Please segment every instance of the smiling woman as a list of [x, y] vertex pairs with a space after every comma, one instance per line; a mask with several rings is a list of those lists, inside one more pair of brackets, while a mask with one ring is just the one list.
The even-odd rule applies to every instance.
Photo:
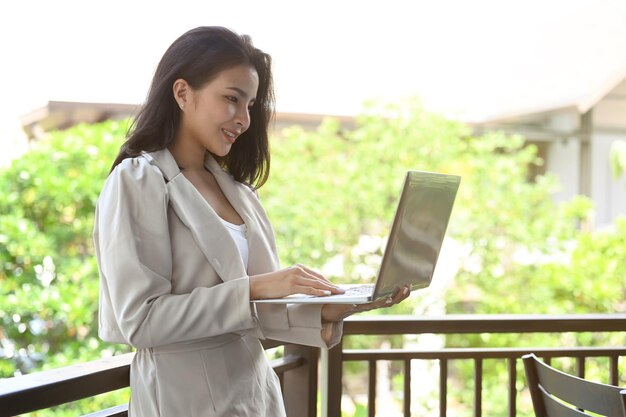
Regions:
[[235, 143], [240, 140], [251, 141], [251, 136], [239, 138], [250, 128], [250, 112], [256, 98], [259, 82], [257, 71], [250, 65], [242, 64], [222, 71], [212, 80], [196, 91], [183, 79], [177, 79], [173, 86], [174, 97], [181, 111], [181, 120], [170, 151], [185, 176], [197, 189], [221, 218], [234, 225], [243, 225], [243, 220], [229, 202], [212, 174], [204, 168], [205, 153], [208, 152], [218, 159], [226, 158]]
[[[143, 151], [150, 152], [173, 146], [181, 147], [194, 146], [201, 146], [204, 140], [215, 139], [216, 133], [207, 130], [217, 129], [229, 138], [236, 134], [238, 140], [228, 140], [234, 151], [230, 153], [230, 149], [209, 149], [221, 166], [227, 169], [237, 182], [245, 182], [259, 188], [266, 181], [269, 171], [268, 126], [274, 111], [273, 85], [271, 71], [271, 57], [253, 46], [249, 37], [237, 35], [225, 28], [211, 27], [191, 30], [175, 41], [165, 53], [156, 70], [147, 100], [135, 121], [128, 139], [112, 166], [114, 167], [125, 158], [139, 156]], [[201, 166], [196, 158], [196, 167]]]
[[197, 149], [207, 150], [216, 156], [222, 158], [226, 156], [235, 142], [250, 126], [250, 111], [253, 106], [257, 93], [259, 81], [256, 70], [248, 65], [239, 65], [220, 72], [215, 79], [207, 83], [199, 90], [192, 89], [184, 78], [175, 81], [173, 86], [175, 98], [181, 110], [181, 123], [171, 151], [177, 160], [183, 162], [185, 170], [193, 166], [202, 168], [203, 158], [193, 161], [189, 159], [189, 155], [203, 156], [203, 152]]
[[[258, 339], [266, 338], [325, 348], [335, 345], [342, 335], [342, 319], [356, 311], [349, 305], [254, 305], [253, 300], [281, 297], [297, 293], [324, 295], [343, 292], [320, 274], [302, 265], [280, 269], [272, 228], [255, 192], [269, 176], [268, 125], [274, 111], [270, 56], [252, 46], [250, 38], [220, 27], [201, 27], [185, 33], [169, 47], [157, 68], [149, 95], [115, 161], [99, 198], [95, 219], [94, 238], [100, 273], [100, 297], [99, 336], [106, 341], [131, 345], [138, 350], [131, 366], [130, 416], [280, 416], [285, 414], [278, 382]], [[393, 305], [409, 295], [399, 292], [395, 299], [372, 302], [364, 307], [368, 309]]]

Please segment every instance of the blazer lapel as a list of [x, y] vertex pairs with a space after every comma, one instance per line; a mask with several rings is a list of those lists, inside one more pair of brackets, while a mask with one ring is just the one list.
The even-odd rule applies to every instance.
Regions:
[[251, 228], [247, 226], [255, 226], [253, 220], [255, 216], [252, 208], [249, 203], [249, 198], [244, 194], [252, 190], [246, 190], [245, 185], [238, 183], [226, 172], [222, 169], [214, 158], [208, 152], [205, 159], [205, 168], [210, 171], [213, 175], [225, 196], [233, 207], [242, 218], [248, 229]]
[[[235, 242], [217, 214], [187, 178], [182, 174], [169, 150], [165, 149], [156, 152], [143, 154], [143, 156], [160, 169], [166, 180], [170, 204], [179, 218], [190, 230], [194, 239], [210, 264], [220, 277], [225, 281], [243, 277], [247, 275], [241, 256]], [[229, 195], [225, 193], [230, 200]]]
[[249, 248], [249, 256], [248, 273], [252, 275], [278, 270], [279, 266], [274, 239], [274, 234], [266, 214], [257, 197], [250, 195], [254, 192], [246, 185], [234, 181], [230, 175], [222, 169], [214, 158], [208, 152], [205, 161], [205, 167], [213, 174], [226, 197], [241, 217], [246, 225], [246, 236]]

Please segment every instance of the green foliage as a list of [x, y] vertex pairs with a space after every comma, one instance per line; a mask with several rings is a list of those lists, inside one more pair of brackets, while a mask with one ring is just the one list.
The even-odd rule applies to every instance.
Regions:
[[[566, 313], [622, 311], [625, 287], [623, 265], [617, 261], [625, 249], [623, 220], [615, 222], [615, 231], [586, 231], [593, 208], [588, 198], [578, 197], [565, 204], [556, 204], [551, 197], [560, 185], [550, 175], [529, 179], [529, 167], [542, 163], [534, 146], [526, 146], [522, 137], [493, 132], [474, 138], [465, 125], [425, 112], [413, 101], [402, 105], [371, 108], [359, 119], [355, 130], [343, 131], [336, 120], [329, 119], [315, 132], [306, 132], [297, 127], [285, 130], [273, 143], [272, 178], [260, 193], [275, 227], [282, 261], [287, 264], [300, 262], [317, 267], [339, 282], [374, 278], [405, 170], [416, 169], [458, 174], [463, 178], [447, 235], [459, 243], [459, 268], [454, 281], [455, 290], [446, 295], [447, 311], [451, 313]], [[411, 312], [401, 304], [394, 312]], [[537, 292], [528, 299], [528, 288]]]
[[[407, 169], [417, 169], [459, 173], [465, 169], [452, 155], [461, 156], [467, 147], [466, 142], [452, 139], [468, 135], [467, 127], [447, 121], [437, 116], [420, 111], [416, 115], [417, 120], [402, 117], [391, 120], [382, 118], [378, 115], [364, 116], [359, 120], [357, 128], [351, 131], [343, 131], [336, 120], [327, 119], [316, 132], [306, 132], [297, 126], [286, 130], [273, 141], [272, 178], [261, 191], [261, 196], [275, 227], [281, 258], [286, 264], [299, 263], [309, 264], [323, 269], [342, 282], [374, 278], [376, 271], [371, 268], [379, 259], [383, 242], [391, 223], [398, 195]], [[392, 107], [375, 110], [371, 108], [370, 113], [391, 112]]]
[[[415, 100], [395, 105], [370, 105], [358, 119], [354, 129], [344, 130], [336, 119], [329, 118], [313, 133], [294, 126], [273, 137], [272, 178], [259, 192], [275, 228], [281, 260], [285, 265], [302, 263], [321, 270], [336, 282], [374, 280], [406, 169], [414, 169], [457, 174], [463, 178], [447, 234], [453, 245], [444, 262], [458, 265], [448, 291], [432, 300], [427, 291], [416, 292], [405, 304], [367, 314], [423, 314], [433, 303], [443, 305], [447, 313], [547, 313], [618, 312], [626, 310], [626, 265], [626, 219], [617, 220], [611, 230], [591, 231], [588, 224], [593, 208], [589, 200], [581, 197], [557, 206], [550, 196], [559, 186], [552, 176], [529, 178], [530, 166], [542, 163], [534, 147], [525, 145], [523, 138], [495, 132], [476, 137], [467, 126], [424, 111]], [[0, 377], [82, 362], [121, 352], [122, 347], [106, 345], [96, 337], [98, 275], [91, 238], [95, 202], [126, 129], [127, 122], [108, 122], [54, 133], [0, 174]], [[624, 344], [620, 335], [530, 335], [522, 342], [527, 346]], [[518, 335], [466, 335], [446, 337], [446, 346], [523, 346]], [[126, 391], [32, 415], [77, 415], [128, 400]], [[450, 373], [456, 379], [450, 390], [459, 407], [471, 402], [472, 363], [451, 365]], [[490, 414], [504, 414], [497, 404], [490, 404], [486, 398], [503, 398], [502, 362], [485, 371], [484, 404]], [[400, 337], [348, 337], [344, 344], [349, 348], [402, 347], [410, 338]], [[363, 363], [346, 363], [346, 372], [355, 376], [365, 370]], [[389, 371], [397, 389], [401, 366], [392, 366]], [[431, 398], [424, 404], [415, 407], [433, 409]], [[356, 416], [363, 411], [362, 405], [356, 404]]]
[[[108, 346], [97, 338], [98, 273], [91, 236], [95, 204], [111, 163], [124, 135], [126, 123], [108, 122], [97, 125], [81, 125], [62, 132], [53, 132], [49, 137], [34, 144], [32, 150], [0, 172], [0, 289], [0, 377], [7, 377], [40, 369], [49, 369], [99, 358], [103, 355], [117, 353], [114, 347]], [[83, 408], [79, 404], [66, 415], [74, 415]], [[64, 415], [62, 410], [54, 415]]]
[[[337, 282], [373, 280], [392, 217], [404, 172], [413, 169], [459, 174], [462, 181], [447, 235], [456, 242], [457, 251], [450, 260], [459, 265], [450, 288], [444, 295], [446, 312], [471, 314], [550, 313], [555, 314], [620, 312], [625, 310], [626, 272], [623, 261], [626, 249], [626, 220], [618, 220], [611, 231], [587, 231], [593, 208], [588, 198], [578, 197], [565, 204], [556, 204], [551, 197], [560, 185], [551, 175], [529, 178], [532, 164], [542, 164], [535, 147], [526, 145], [522, 137], [493, 131], [475, 138], [466, 126], [423, 111], [415, 101], [398, 105], [370, 107], [358, 121], [355, 130], [343, 131], [336, 120], [329, 119], [315, 132], [306, 132], [299, 128], [286, 129], [273, 143], [273, 168], [271, 182], [260, 192], [276, 230], [281, 259], [288, 264], [300, 262], [319, 268]], [[524, 340], [525, 346], [558, 346], [624, 344], [620, 335], [527, 335]], [[444, 340], [447, 346], [522, 346], [518, 335], [451, 335]], [[473, 375], [473, 363], [454, 363], [451, 373], [457, 376], [458, 399], [470, 404]], [[402, 347], [402, 338], [349, 337], [343, 342], [346, 348]], [[505, 365], [501, 362], [485, 372], [484, 393], [493, 398], [502, 398], [504, 383], [498, 379]], [[417, 313], [428, 310], [424, 291], [412, 295], [409, 301], [391, 309], [378, 311], [370, 314]], [[355, 377], [367, 371], [363, 363], [348, 363], [345, 370]], [[485, 402], [485, 407], [499, 407]]]

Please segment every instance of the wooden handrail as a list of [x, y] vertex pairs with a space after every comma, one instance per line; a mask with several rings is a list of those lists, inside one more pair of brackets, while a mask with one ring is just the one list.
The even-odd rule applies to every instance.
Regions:
[[129, 386], [129, 366], [134, 355], [131, 353], [46, 371], [42, 371], [14, 378], [0, 379], [0, 416], [4, 417], [47, 408], [123, 388]]
[[390, 315], [380, 316], [366, 315], [352, 316], [344, 322], [344, 335], [356, 334], [361, 335], [385, 335], [433, 333], [438, 334], [512, 333], [578, 332], [623, 331], [626, 327], [626, 314], [579, 314], [575, 315], [461, 315], [427, 316]]
[[[130, 368], [134, 352], [116, 356], [11, 378], [0, 379], [0, 417], [9, 417], [24, 413], [48, 408], [62, 404], [127, 387], [129, 386]], [[284, 357], [271, 361], [273, 368], [283, 381], [285, 376], [305, 366], [307, 375], [317, 367], [317, 349], [286, 345]], [[301, 401], [291, 408], [297, 407], [298, 415], [314, 416], [315, 404], [309, 404], [311, 397], [309, 393], [310, 389], [316, 389], [316, 373], [313, 381], [315, 388], [304, 385], [303, 389], [307, 393], [299, 396]], [[90, 414], [84, 417], [103, 417], [126, 416], [128, 409], [127, 405], [121, 405]], [[272, 341], [263, 342], [265, 348], [280, 346], [279, 342]], [[297, 390], [297, 386], [291, 388]]]
[[[578, 373], [584, 373], [585, 359], [589, 357], [606, 357], [610, 358], [609, 377], [614, 384], [618, 379], [617, 370], [618, 358], [626, 355], [626, 346], [612, 347], [568, 348], [531, 347], [523, 348], [445, 348], [433, 350], [375, 350], [344, 350], [343, 342], [329, 351], [327, 359], [328, 378], [326, 410], [324, 414], [329, 417], [339, 417], [341, 413], [343, 362], [360, 360], [368, 363], [370, 370], [378, 360], [396, 360], [405, 362], [406, 374], [410, 374], [410, 360], [415, 359], [439, 360], [440, 371], [439, 390], [440, 416], [447, 416], [447, 393], [448, 361], [454, 359], [473, 359], [475, 363], [475, 393], [474, 416], [480, 417], [482, 404], [481, 389], [483, 374], [483, 359], [506, 359], [509, 376], [509, 416], [516, 416], [515, 392], [516, 360], [526, 353], [534, 352], [548, 360], [553, 357], [572, 357], [577, 359]], [[363, 315], [351, 317], [344, 322], [344, 336], [358, 335], [457, 334], [499, 333], [503, 334], [567, 332], [623, 332], [626, 327], [626, 314], [580, 314], [576, 315], [449, 315], [432, 317], [426, 316], [377, 316]], [[410, 405], [405, 401], [404, 407], [405, 415], [410, 415]], [[368, 411], [372, 416], [375, 398], [370, 398], [371, 402]], [[370, 397], [373, 393], [371, 382], [377, 378], [370, 373]], [[410, 393], [410, 388], [404, 394]]]
[[[613, 332], [626, 330], [626, 314], [587, 314], [583, 315], [453, 315], [433, 317], [398, 316], [354, 316], [345, 321], [344, 336], [359, 335], [440, 334], [519, 333], [578, 332]], [[128, 354], [53, 370], [39, 372], [15, 378], [0, 379], [0, 417], [11, 416], [22, 413], [42, 409], [126, 387], [129, 382], [129, 370], [133, 354]], [[584, 360], [588, 357], [610, 357], [611, 381], [617, 381], [617, 358], [626, 354], [626, 347], [552, 348], [547, 347], [529, 348], [446, 348], [434, 350], [343, 350], [343, 342], [338, 347], [330, 350], [328, 357], [328, 416], [340, 415], [342, 365], [343, 361], [364, 360], [372, 365], [379, 360], [402, 360], [409, 371], [411, 358], [440, 360], [440, 387], [445, 396], [448, 359], [475, 359], [478, 372], [482, 378], [482, 359], [501, 358], [508, 360], [509, 373], [515, 370], [515, 359], [532, 350], [537, 355], [547, 358], [565, 356], [577, 358], [579, 371], [584, 373]], [[314, 416], [316, 412], [318, 349], [286, 344], [284, 358], [272, 363], [286, 391], [298, 389], [284, 396], [289, 416]], [[104, 417], [123, 416], [127, 414], [127, 407], [123, 405], [91, 414], [89, 417]], [[264, 341], [265, 349], [280, 346], [276, 341]], [[445, 399], [440, 401], [442, 415], [446, 415]], [[510, 392], [509, 399], [514, 414], [514, 398]], [[410, 404], [405, 401], [404, 411], [410, 410]], [[369, 378], [375, 381], [377, 376], [373, 372]], [[404, 384], [410, 391], [410, 380]], [[476, 393], [480, 404], [480, 393]]]
[[425, 359], [498, 359], [522, 357], [523, 355], [531, 352], [543, 358], [551, 358], [567, 356], [573, 358], [602, 357], [610, 357], [616, 355], [626, 355], [626, 346], [618, 346], [614, 347], [565, 348], [528, 347], [524, 348], [443, 348], [435, 350], [376, 349], [347, 349], [342, 352], [342, 361], [396, 360]]

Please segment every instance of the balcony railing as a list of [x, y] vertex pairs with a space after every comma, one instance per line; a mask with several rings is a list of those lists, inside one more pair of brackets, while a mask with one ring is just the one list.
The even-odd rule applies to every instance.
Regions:
[[[402, 317], [396, 316], [354, 317], [344, 323], [344, 342], [321, 357], [328, 370], [327, 385], [322, 387], [327, 401], [324, 408], [329, 416], [341, 416], [343, 364], [350, 361], [364, 361], [368, 363], [368, 416], [376, 416], [376, 362], [384, 360], [403, 362], [403, 416], [411, 416], [411, 360], [437, 361], [439, 366], [438, 380], [432, 382], [438, 384], [439, 398], [439, 416], [447, 417], [448, 399], [449, 363], [454, 360], [472, 360], [474, 364], [474, 377], [473, 416], [482, 417], [483, 364], [486, 359], [498, 359], [506, 361], [508, 382], [507, 391], [508, 417], [517, 416], [517, 402], [518, 392], [516, 388], [518, 361], [524, 354], [533, 352], [548, 362], [557, 357], [576, 358], [578, 376], [585, 377], [585, 358], [609, 357], [608, 383], [618, 385], [618, 359], [626, 354], [626, 346], [594, 347], [566, 347], [544, 346], [517, 348], [466, 347], [410, 350], [406, 349], [366, 349], [360, 350], [344, 349], [343, 345], [346, 339], [356, 335], [484, 334], [563, 333], [586, 333], [623, 332], [626, 328], [626, 315], [564, 315], [560, 316], [536, 315], [471, 315], [431, 317]], [[389, 415], [382, 411], [379, 415]]]
[[[473, 388], [473, 415], [479, 417], [483, 412], [483, 366], [486, 359], [506, 360], [508, 384], [506, 401], [509, 417], [516, 416], [518, 391], [516, 384], [518, 359], [526, 353], [533, 352], [547, 360], [558, 357], [576, 358], [578, 376], [585, 376], [585, 358], [598, 357], [608, 358], [607, 381], [617, 386], [619, 379], [619, 360], [626, 355], [626, 346], [590, 347], [568, 347], [550, 346], [493, 348], [477, 347], [426, 349], [345, 349], [343, 343], [329, 351], [321, 351], [322, 376], [318, 377], [318, 363], [319, 353], [317, 349], [294, 345], [285, 345], [283, 358], [272, 363], [281, 380], [288, 416], [317, 416], [318, 378], [321, 386], [321, 414], [333, 417], [341, 415], [342, 396], [344, 376], [344, 363], [351, 361], [364, 361], [368, 363], [368, 416], [376, 416], [376, 362], [383, 360], [400, 361], [404, 366], [403, 414], [410, 417], [411, 405], [411, 373], [412, 361], [418, 359], [438, 362], [439, 368], [436, 384], [439, 388], [438, 415], [447, 416], [449, 399], [448, 393], [449, 363], [453, 360], [470, 360], [474, 363]], [[626, 328], [626, 315], [596, 315], [534, 316], [522, 315], [414, 317], [392, 316], [354, 317], [346, 321], [344, 328], [344, 340], [357, 335], [484, 334], [507, 333], [511, 334], [564, 332], [585, 333], [623, 332]], [[129, 367], [133, 353], [116, 357], [18, 377], [0, 380], [0, 417], [6, 417], [47, 408], [126, 387], [129, 383]], [[127, 416], [127, 405], [120, 406], [90, 414], [89, 417]], [[270, 342], [263, 344], [267, 348], [276, 347], [279, 343]]]

